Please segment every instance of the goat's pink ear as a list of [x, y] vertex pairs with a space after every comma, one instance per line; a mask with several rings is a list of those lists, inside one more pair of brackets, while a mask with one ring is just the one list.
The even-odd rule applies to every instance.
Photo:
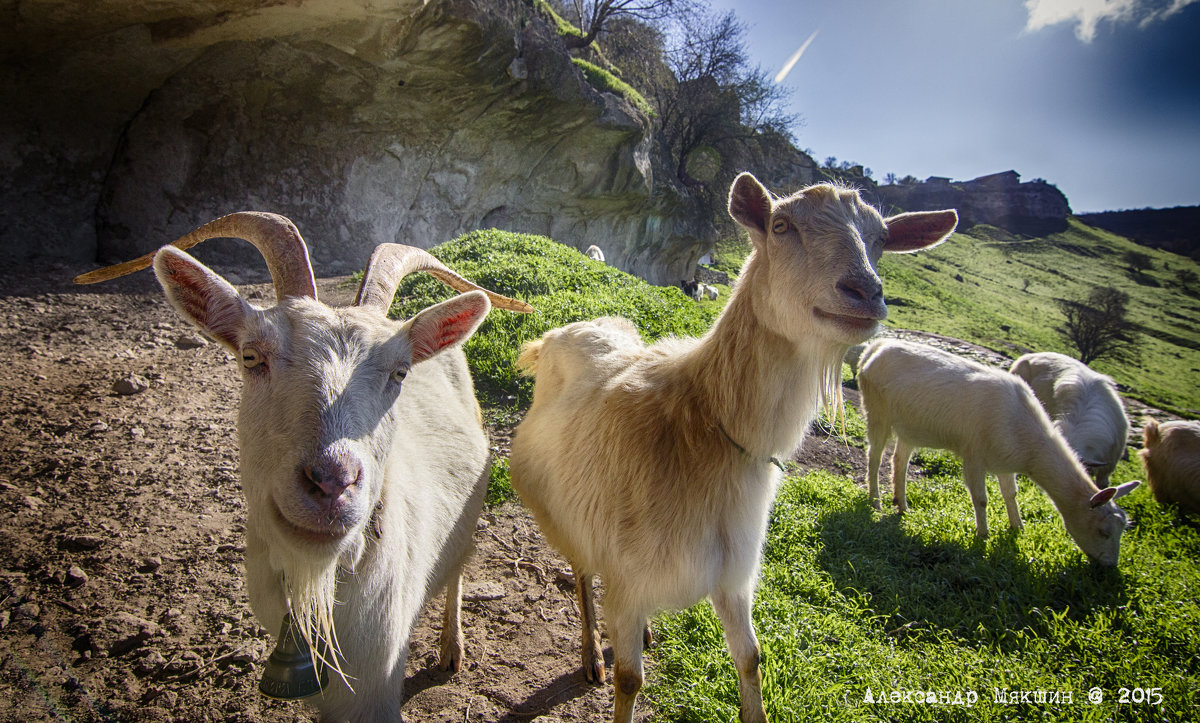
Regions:
[[472, 335], [490, 311], [490, 301], [482, 291], [470, 291], [421, 311], [409, 322], [408, 333], [412, 348], [412, 363], [417, 363], [433, 357], [446, 348], [464, 341]]
[[955, 230], [958, 220], [957, 211], [951, 210], [902, 213], [885, 219], [889, 237], [884, 247], [885, 252], [908, 253], [936, 246], [945, 240]]
[[1129, 494], [1141, 484], [1141, 480], [1135, 480], [1113, 487], [1108, 487], [1101, 490], [1091, 497], [1090, 502], [1090, 506], [1094, 508], [1098, 507], [1110, 501], [1114, 501]]
[[153, 263], [154, 271], [169, 301], [179, 314], [231, 351], [238, 352], [239, 334], [247, 315], [252, 309], [229, 283], [188, 254], [171, 246], [165, 246], [156, 253]]
[[745, 172], [737, 177], [731, 187], [728, 204], [731, 217], [741, 225], [751, 231], [752, 239], [757, 240], [765, 237], [767, 225], [771, 210], [771, 198], [769, 193], [752, 174]]

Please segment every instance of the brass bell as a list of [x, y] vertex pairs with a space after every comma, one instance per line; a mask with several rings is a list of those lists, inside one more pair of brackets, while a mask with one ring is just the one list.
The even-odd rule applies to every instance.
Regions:
[[294, 700], [309, 697], [318, 693], [328, 684], [328, 671], [323, 665], [319, 676], [308, 644], [299, 633], [289, 611], [285, 616], [277, 645], [268, 658], [258, 690], [267, 697], [280, 700]]

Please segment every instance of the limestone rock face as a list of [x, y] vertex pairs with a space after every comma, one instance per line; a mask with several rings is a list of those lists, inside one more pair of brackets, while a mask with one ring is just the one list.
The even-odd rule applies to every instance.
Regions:
[[963, 228], [982, 223], [999, 227], [1016, 233], [1039, 235], [1065, 230], [1070, 209], [1067, 198], [1054, 185], [1038, 180], [1022, 183], [1017, 172], [1007, 171], [964, 182], [954, 182], [944, 178], [931, 178], [920, 184], [879, 186], [874, 192], [884, 207], [893, 206], [908, 211], [956, 208]]
[[[238, 210], [266, 210], [288, 215], [305, 235], [318, 275], [360, 269], [377, 243], [396, 242], [428, 247], [473, 229], [491, 227], [544, 234], [578, 248], [598, 244], [611, 264], [657, 283], [674, 283], [688, 273], [715, 233], [698, 202], [655, 170], [648, 122], [624, 100], [588, 86], [550, 29], [523, 0], [388, 0], [368, 4], [352, 0], [91, 0], [87, 3], [0, 0], [0, 17], [19, 18], [0, 30], [0, 156], [13, 172], [0, 179], [0, 254], [124, 260], [151, 250], [218, 216]], [[213, 265], [264, 268], [255, 251], [242, 242], [216, 241], [197, 248], [195, 254]]]

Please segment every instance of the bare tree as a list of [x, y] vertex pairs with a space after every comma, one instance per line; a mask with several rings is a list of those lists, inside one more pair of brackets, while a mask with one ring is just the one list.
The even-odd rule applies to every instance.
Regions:
[[797, 120], [782, 109], [788, 92], [773, 82], [761, 68], [751, 67], [743, 38], [747, 30], [732, 11], [717, 15], [698, 10], [679, 17], [676, 31], [669, 34], [670, 43], [664, 55], [672, 77], [652, 90], [665, 140], [675, 163], [678, 177], [690, 185], [696, 184], [687, 171], [689, 159], [694, 151], [703, 147], [713, 148], [724, 157], [730, 156], [738, 142], [748, 141], [757, 133], [768, 132], [790, 138], [790, 126]]
[[1057, 302], [1065, 318], [1065, 323], [1058, 330], [1077, 350], [1079, 360], [1087, 365], [1096, 359], [1107, 358], [1117, 361], [1126, 361], [1133, 358], [1137, 336], [1134, 325], [1128, 318], [1128, 294], [1113, 287], [1099, 287], [1092, 290], [1086, 300], [1061, 299]]
[[575, 21], [582, 32], [581, 36], [564, 38], [568, 48], [580, 48], [588, 46], [607, 30], [613, 21], [623, 18], [630, 18], [650, 23], [664, 19], [675, 13], [687, 10], [692, 4], [692, 0], [564, 0], [564, 5], [570, 18]]

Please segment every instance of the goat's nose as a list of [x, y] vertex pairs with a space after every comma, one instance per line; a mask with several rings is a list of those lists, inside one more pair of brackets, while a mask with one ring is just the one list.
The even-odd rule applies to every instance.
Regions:
[[354, 455], [347, 453], [339, 453], [330, 455], [323, 455], [311, 464], [303, 468], [303, 481], [307, 487], [306, 491], [313, 497], [336, 499], [349, 487], [358, 483], [362, 476], [362, 464]]
[[846, 276], [837, 282], [836, 287], [838, 291], [850, 300], [856, 302], [872, 302], [882, 299], [882, 283], [878, 278], [861, 276]]

